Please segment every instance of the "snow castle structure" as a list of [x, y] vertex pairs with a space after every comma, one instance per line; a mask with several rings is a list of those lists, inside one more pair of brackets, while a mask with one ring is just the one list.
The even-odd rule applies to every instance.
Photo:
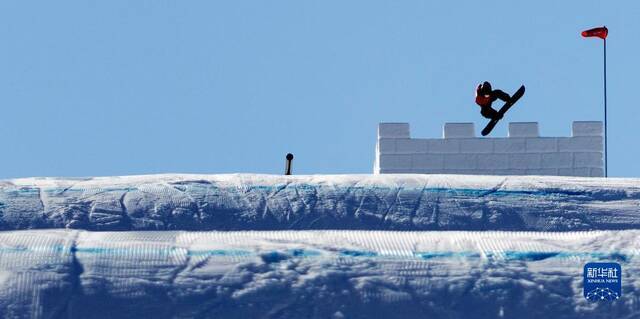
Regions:
[[537, 122], [509, 122], [508, 138], [492, 138], [476, 137], [474, 123], [444, 123], [443, 138], [411, 138], [409, 123], [380, 123], [378, 127], [374, 174], [397, 173], [494, 175], [544, 175], [565, 176], [604, 177], [603, 144], [603, 126], [601, 121], [575, 121], [572, 126], [572, 137], [540, 137]]

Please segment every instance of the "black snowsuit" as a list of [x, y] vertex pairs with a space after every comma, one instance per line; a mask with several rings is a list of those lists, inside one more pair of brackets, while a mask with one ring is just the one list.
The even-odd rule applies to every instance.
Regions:
[[499, 112], [492, 108], [492, 103], [498, 99], [507, 102], [511, 99], [510, 95], [500, 90], [492, 90], [489, 82], [485, 82], [477, 86], [476, 93], [476, 102], [481, 108], [481, 115], [486, 118], [498, 120], [502, 117]]
[[490, 94], [491, 102], [485, 105], [481, 105], [481, 115], [489, 119], [499, 119], [502, 117], [496, 109], [492, 108], [491, 104], [498, 99], [503, 100], [501, 101], [508, 102], [510, 99], [510, 95], [500, 90], [493, 90]]

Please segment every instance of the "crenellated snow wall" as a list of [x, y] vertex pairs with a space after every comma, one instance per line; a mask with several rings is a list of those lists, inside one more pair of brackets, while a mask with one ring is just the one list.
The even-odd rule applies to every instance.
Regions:
[[476, 137], [474, 123], [445, 123], [442, 138], [411, 138], [408, 123], [379, 123], [374, 168], [374, 174], [405, 173], [436, 174], [510, 175], [539, 175], [600, 177], [604, 176], [603, 139], [603, 122], [593, 121], [575, 121], [572, 126], [572, 135], [568, 137], [540, 137], [537, 122], [509, 122], [508, 137]]

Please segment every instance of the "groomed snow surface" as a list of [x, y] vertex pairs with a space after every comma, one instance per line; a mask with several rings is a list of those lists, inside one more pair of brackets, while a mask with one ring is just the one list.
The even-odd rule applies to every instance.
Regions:
[[[5, 317], [102, 318], [126, 317], [133, 318], [440, 318], [629, 318], [637, 314], [640, 282], [637, 247], [640, 243], [640, 231], [566, 232], [562, 233], [524, 232], [457, 232], [320, 231], [198, 232], [91, 232], [71, 230], [5, 231], [0, 236], [0, 307]], [[587, 262], [604, 260], [622, 263], [623, 297], [615, 302], [588, 302], [582, 295], [582, 267]]]
[[285, 176], [237, 174], [231, 175], [158, 175], [77, 179], [35, 178], [0, 181], [0, 230], [63, 228], [106, 231], [113, 230], [267, 230], [352, 229], [375, 230], [515, 230], [550, 231], [640, 229], [640, 179], [572, 178], [564, 177], [432, 175], [347, 175]]
[[[0, 250], [0, 317], [22, 318], [346, 318], [632, 318], [640, 316], [640, 288], [638, 255], [640, 244], [640, 181], [633, 179], [419, 175], [270, 176], [266, 175], [160, 175], [106, 178], [70, 179], [23, 179], [0, 182]], [[622, 298], [612, 302], [589, 302], [583, 297], [582, 274], [584, 263], [612, 261], [622, 264]]]

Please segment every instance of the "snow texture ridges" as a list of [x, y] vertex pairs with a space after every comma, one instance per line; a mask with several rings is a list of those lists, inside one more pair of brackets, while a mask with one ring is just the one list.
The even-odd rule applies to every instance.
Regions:
[[71, 179], [37, 178], [0, 181], [0, 230], [63, 228], [104, 231], [113, 230], [272, 230], [355, 229], [386, 230], [516, 230], [553, 231], [631, 229], [640, 228], [640, 181], [636, 179], [616, 179], [518, 176], [412, 175], [335, 175], [287, 176], [240, 174], [225, 175], [159, 175]]
[[[0, 315], [10, 318], [357, 318], [631, 318], [637, 315], [637, 301], [640, 296], [639, 266], [637, 246], [640, 242], [640, 231], [548, 232], [469, 232], [313, 231], [188, 232], [180, 231], [146, 232], [92, 232], [72, 230], [0, 231]], [[582, 295], [582, 267], [587, 261], [618, 261], [622, 266], [623, 295], [614, 302], [588, 302]]]

